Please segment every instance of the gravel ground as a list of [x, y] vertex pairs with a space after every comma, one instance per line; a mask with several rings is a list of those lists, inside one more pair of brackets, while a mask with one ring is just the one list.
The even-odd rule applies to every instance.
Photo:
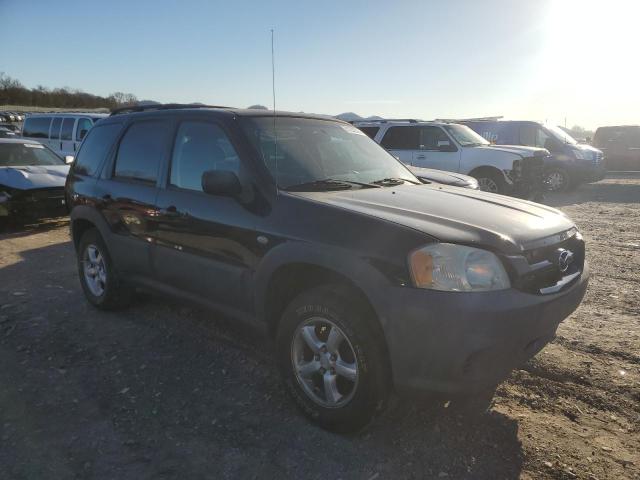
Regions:
[[270, 343], [256, 332], [247, 332], [228, 319], [171, 300], [146, 296], [130, 309], [115, 313], [98, 312], [82, 298], [66, 221], [54, 221], [0, 235], [0, 477], [23, 479], [103, 478], [124, 479], [167, 478], [446, 478], [640, 479], [640, 179], [611, 178], [547, 200], [574, 218], [586, 238], [593, 276], [584, 304], [560, 326], [557, 339], [499, 388], [491, 412], [473, 421], [463, 419], [434, 403], [402, 401], [362, 433], [352, 436], [336, 436], [308, 424], [285, 395], [274, 368]]

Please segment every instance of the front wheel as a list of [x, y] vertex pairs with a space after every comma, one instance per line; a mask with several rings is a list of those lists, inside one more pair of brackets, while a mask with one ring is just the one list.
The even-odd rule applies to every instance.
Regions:
[[479, 188], [483, 191], [492, 193], [505, 194], [507, 187], [506, 181], [497, 173], [491, 172], [482, 172], [474, 176], [478, 181]]
[[342, 433], [357, 431], [369, 423], [376, 414], [385, 408], [389, 391], [389, 370], [386, 352], [379, 328], [369, 308], [356, 300], [356, 294], [346, 296], [347, 290], [338, 285], [318, 287], [303, 293], [293, 300], [286, 309], [280, 323], [276, 341], [279, 366], [288, 390], [298, 406], [307, 417], [325, 429]]
[[548, 171], [545, 176], [545, 183], [549, 191], [556, 192], [562, 192], [566, 191], [570, 188], [572, 183], [568, 174], [564, 169], [557, 168], [552, 170]]

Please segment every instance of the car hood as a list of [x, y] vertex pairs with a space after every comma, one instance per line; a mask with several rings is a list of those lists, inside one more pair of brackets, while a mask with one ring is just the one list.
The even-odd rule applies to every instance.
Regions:
[[448, 185], [463, 187], [477, 188], [477, 181], [472, 177], [463, 174], [441, 170], [418, 167], [407, 165], [407, 168], [416, 176], [420, 178], [424, 178], [431, 181]]
[[481, 246], [506, 253], [517, 253], [531, 248], [535, 245], [544, 245], [547, 238], [555, 243], [552, 239], [556, 234], [575, 228], [573, 222], [558, 210], [539, 204], [501, 195], [443, 185], [405, 185], [396, 187], [325, 192], [297, 192], [293, 195], [367, 215], [384, 219], [422, 232], [441, 241]]
[[69, 165], [52, 165], [50, 166], [26, 166], [0, 167], [0, 185], [12, 188], [25, 190], [42, 188], [59, 187], [63, 187], [69, 170]]
[[532, 156], [543, 157], [550, 155], [549, 151], [543, 148], [526, 146], [512, 145], [487, 145], [485, 146], [475, 147], [489, 150], [496, 151], [511, 153], [518, 155], [524, 158], [527, 157], [534, 157]]
[[572, 145], [572, 147], [580, 150], [585, 151], [597, 153], [602, 153], [602, 150], [599, 149], [587, 144], [575, 144], [577, 145]]

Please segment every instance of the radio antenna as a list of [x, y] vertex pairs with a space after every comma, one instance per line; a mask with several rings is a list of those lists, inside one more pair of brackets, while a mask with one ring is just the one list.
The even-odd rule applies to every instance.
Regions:
[[274, 43], [274, 30], [272, 27], [271, 31], [271, 52], [272, 74], [272, 93], [273, 115], [273, 128], [274, 148], [274, 152], [276, 189], [276, 195], [278, 195], [279, 189], [279, 179], [278, 160], [277, 143], [276, 120], [276, 103], [275, 80], [275, 66]]

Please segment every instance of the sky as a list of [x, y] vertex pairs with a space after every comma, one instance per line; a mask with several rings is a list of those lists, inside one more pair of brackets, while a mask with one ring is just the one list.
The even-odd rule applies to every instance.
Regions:
[[70, 87], [105, 96], [118, 90], [161, 102], [193, 102], [244, 107], [257, 103], [272, 107], [271, 28], [275, 30], [275, 69], [276, 105], [277, 109], [330, 114], [352, 111], [364, 116], [373, 115], [400, 118], [462, 118], [500, 115], [510, 119], [527, 119], [592, 128], [607, 124], [639, 123], [640, 107], [637, 21], [640, 16], [640, 0], [339, 0], [223, 1], [159, 0], [0, 0], [0, 31], [4, 40], [0, 54], [0, 70], [29, 86]]

